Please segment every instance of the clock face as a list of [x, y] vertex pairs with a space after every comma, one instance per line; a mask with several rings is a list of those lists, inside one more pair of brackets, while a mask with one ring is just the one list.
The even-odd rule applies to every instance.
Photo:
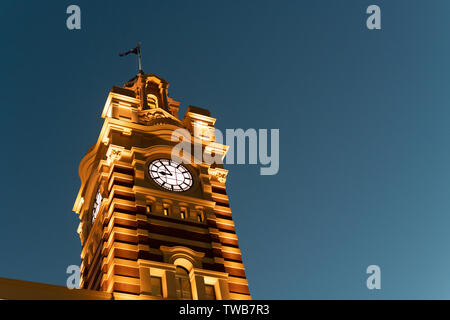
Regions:
[[177, 162], [167, 159], [158, 159], [151, 162], [149, 166], [149, 173], [152, 179], [159, 185], [164, 188], [172, 191], [179, 192], [186, 191], [191, 188], [193, 183], [193, 179], [191, 173], [181, 164]]
[[99, 211], [100, 207], [101, 204], [103, 199], [101, 194], [100, 191], [101, 190], [98, 190], [95, 198], [94, 201], [92, 212], [92, 222], [94, 222], [96, 218]]

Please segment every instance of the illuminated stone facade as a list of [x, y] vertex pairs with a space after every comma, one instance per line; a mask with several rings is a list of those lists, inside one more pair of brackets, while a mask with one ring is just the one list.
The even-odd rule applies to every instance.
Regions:
[[251, 299], [225, 186], [228, 171], [220, 165], [210, 165], [192, 156], [181, 155], [183, 162], [180, 173], [176, 173], [177, 163], [164, 162], [152, 173], [149, 169], [150, 164], [159, 159], [171, 159], [172, 150], [178, 142], [172, 140], [172, 132], [183, 127], [192, 134], [192, 147], [200, 147], [203, 153], [224, 157], [227, 147], [214, 142], [214, 119], [207, 110], [190, 106], [182, 120], [178, 116], [179, 103], [168, 96], [168, 82], [155, 75], [139, 74], [122, 87], [113, 87], [101, 115], [105, 120], [97, 141], [88, 151], [80, 163], [79, 170], [81, 185], [73, 210], [79, 215], [80, 221], [78, 229], [83, 249], [81, 255], [81, 288], [112, 294], [114, 299]]

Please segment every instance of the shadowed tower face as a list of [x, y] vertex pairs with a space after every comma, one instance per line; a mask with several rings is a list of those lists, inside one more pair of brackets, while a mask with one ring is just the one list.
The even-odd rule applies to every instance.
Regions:
[[[108, 292], [118, 299], [250, 299], [247, 281], [225, 187], [227, 172], [221, 164], [208, 164], [195, 157], [195, 147], [207, 156], [223, 158], [228, 147], [215, 142], [214, 129], [215, 120], [206, 109], [190, 106], [182, 120], [178, 118], [179, 103], [168, 96], [168, 83], [159, 76], [139, 74], [122, 87], [113, 87], [101, 115], [105, 120], [97, 141], [88, 151], [80, 163], [79, 170], [81, 185], [73, 210], [79, 215], [80, 223], [78, 229], [82, 245], [81, 262], [81, 288]], [[180, 141], [172, 141], [173, 131], [182, 129], [191, 136], [189, 146], [194, 150], [190, 153], [180, 153], [178, 158], [172, 158], [172, 150]]]

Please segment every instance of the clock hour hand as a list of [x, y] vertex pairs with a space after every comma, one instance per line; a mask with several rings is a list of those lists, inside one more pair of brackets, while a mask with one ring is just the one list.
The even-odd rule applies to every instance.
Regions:
[[[167, 174], [171, 176], [172, 175], [170, 171], [164, 164], [164, 163], [161, 162], [162, 166], [168, 171], [163, 174]], [[162, 173], [161, 170], [160, 173]]]

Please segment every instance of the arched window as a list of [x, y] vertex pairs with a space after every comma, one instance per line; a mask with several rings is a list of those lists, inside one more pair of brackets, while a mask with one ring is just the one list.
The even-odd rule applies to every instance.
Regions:
[[191, 300], [192, 298], [192, 291], [188, 272], [185, 268], [178, 266], [176, 268], [176, 288], [177, 298], [180, 299], [184, 299]]

